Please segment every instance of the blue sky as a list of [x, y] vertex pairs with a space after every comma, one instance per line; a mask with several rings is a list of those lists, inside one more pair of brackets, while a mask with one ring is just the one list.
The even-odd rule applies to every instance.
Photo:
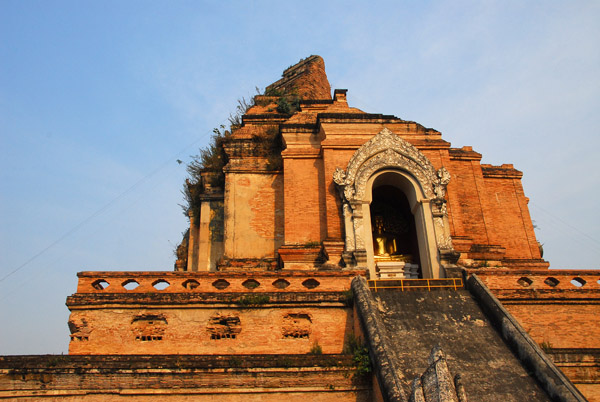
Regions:
[[365, 2], [333, 1], [325, 2], [79, 1], [0, 1], [0, 279], [0, 349], [0, 354], [66, 353], [68, 344], [66, 296], [75, 292], [78, 270], [173, 270], [173, 251], [188, 223], [180, 209], [182, 184], [186, 175], [184, 163], [209, 139], [212, 128], [225, 123], [238, 98], [248, 96], [279, 78], [284, 68], [313, 53], [323, 56], [332, 88], [348, 88], [349, 104], [369, 112], [391, 114], [437, 129], [456, 147], [470, 145], [483, 155], [483, 163], [511, 163], [524, 172], [523, 185], [546, 257], [554, 268], [599, 268], [600, 248], [600, 175], [596, 166], [600, 144], [600, 3], [596, 1], [493, 1]]

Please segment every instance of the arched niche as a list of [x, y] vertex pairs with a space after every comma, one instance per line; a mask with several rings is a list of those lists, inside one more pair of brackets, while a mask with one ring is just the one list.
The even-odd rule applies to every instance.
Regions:
[[405, 171], [391, 168], [378, 171], [373, 174], [366, 183], [365, 196], [364, 201], [361, 205], [365, 232], [364, 236], [367, 261], [367, 267], [372, 275], [375, 271], [375, 262], [373, 238], [371, 234], [373, 226], [371, 219], [371, 208], [375, 187], [390, 186], [399, 190], [406, 196], [415, 227], [419, 253], [418, 258], [423, 278], [436, 278], [440, 277], [439, 259], [435, 242], [433, 216], [429, 202], [418, 182]]
[[423, 277], [428, 278], [438, 278], [444, 276], [441, 265], [441, 256], [453, 252], [449, 231], [447, 215], [444, 198], [446, 186], [450, 178], [448, 171], [443, 167], [437, 170], [423, 154], [409, 143], [385, 128], [358, 149], [350, 160], [345, 170], [338, 168], [334, 173], [334, 181], [338, 186], [343, 202], [343, 207], [345, 234], [345, 246], [344, 259], [352, 266], [368, 268], [371, 277], [376, 277], [371, 228], [370, 205], [372, 201], [373, 188], [382, 185], [390, 185], [400, 190], [407, 197], [415, 222], [419, 251], [419, 256]]

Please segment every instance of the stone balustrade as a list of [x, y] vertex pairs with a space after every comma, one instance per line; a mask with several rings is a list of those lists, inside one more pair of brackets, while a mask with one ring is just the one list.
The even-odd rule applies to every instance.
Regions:
[[130, 272], [125, 271], [109, 272], [78, 272], [78, 281], [77, 293], [174, 293], [206, 293], [257, 292], [341, 292], [349, 289], [352, 278], [364, 272], [358, 271], [316, 272], [255, 272], [251, 273], [235, 272], [162, 272], [158, 271]]

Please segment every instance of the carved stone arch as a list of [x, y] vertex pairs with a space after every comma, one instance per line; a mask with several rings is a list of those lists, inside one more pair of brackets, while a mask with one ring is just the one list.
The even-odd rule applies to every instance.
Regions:
[[337, 168], [333, 175], [344, 204], [343, 210], [346, 236], [345, 241], [345, 255], [347, 259], [351, 254], [357, 267], [368, 267], [371, 275], [375, 275], [370, 227], [369, 205], [371, 198], [370, 192], [375, 178], [383, 172], [396, 172], [414, 187], [414, 199], [419, 202], [411, 207], [421, 228], [419, 236], [419, 240], [427, 250], [424, 266], [424, 274], [428, 277], [443, 277], [440, 264], [442, 254], [453, 253], [444, 196], [446, 187], [450, 179], [450, 173], [443, 167], [437, 171], [427, 157], [412, 145], [386, 128], [384, 129], [360, 147], [351, 158], [345, 170]]
[[392, 149], [388, 149], [373, 156], [363, 164], [356, 174], [353, 193], [356, 199], [364, 200], [367, 196], [366, 191], [368, 186], [366, 184], [375, 172], [385, 169], [394, 168], [402, 170], [407, 172], [417, 179], [419, 185], [425, 196], [429, 198], [433, 197], [433, 184], [426, 173], [420, 167], [417, 163]]
[[344, 187], [345, 198], [350, 202], [364, 197], [364, 190], [368, 171], [372, 173], [378, 169], [389, 167], [394, 167], [403, 169], [419, 180], [423, 190], [428, 198], [434, 197], [440, 185], [441, 176], [449, 178], [447, 170], [443, 167], [437, 172], [429, 159], [410, 143], [395, 134], [385, 127], [384, 129], [360, 147], [351, 158], [345, 171], [338, 167], [334, 173], [334, 181], [339, 185]]

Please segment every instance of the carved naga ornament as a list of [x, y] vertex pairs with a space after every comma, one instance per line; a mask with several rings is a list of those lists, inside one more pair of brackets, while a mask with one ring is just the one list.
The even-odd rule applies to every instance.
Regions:
[[365, 199], [366, 184], [369, 178], [376, 172], [386, 168], [401, 169], [412, 175], [419, 183], [426, 198], [443, 205], [446, 187], [450, 179], [450, 174], [444, 166], [436, 171], [430, 161], [416, 148], [408, 142], [395, 134], [385, 127], [384, 129], [359, 148], [351, 158], [345, 171], [339, 168], [336, 169], [333, 175], [334, 182], [338, 185], [346, 201], [350, 203], [359, 202]]

